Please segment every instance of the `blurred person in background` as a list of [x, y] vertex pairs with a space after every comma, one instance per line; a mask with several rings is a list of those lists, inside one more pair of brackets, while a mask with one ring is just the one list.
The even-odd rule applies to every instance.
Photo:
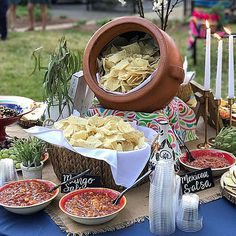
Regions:
[[16, 8], [17, 6], [20, 2], [20, 0], [8, 0], [9, 7], [8, 9], [8, 13], [7, 11], [8, 18], [10, 22], [10, 29], [13, 31], [15, 31], [16, 17]]
[[46, 29], [47, 19], [47, 10], [49, 1], [47, 0], [29, 0], [28, 5], [29, 21], [30, 25], [29, 26], [28, 31], [30, 31], [34, 30], [35, 17], [34, 13], [34, 9], [35, 5], [39, 4], [40, 6], [41, 12], [42, 26], [42, 30], [44, 30]]
[[0, 32], [1, 40], [6, 40], [7, 38], [7, 14], [8, 4], [8, 0], [0, 0]]

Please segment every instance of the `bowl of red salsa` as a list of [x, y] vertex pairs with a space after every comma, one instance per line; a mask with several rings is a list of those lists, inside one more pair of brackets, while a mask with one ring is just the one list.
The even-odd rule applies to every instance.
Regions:
[[118, 205], [112, 204], [112, 200], [116, 198], [119, 192], [111, 189], [103, 188], [87, 188], [85, 189], [79, 189], [67, 194], [60, 199], [59, 205], [60, 209], [72, 219], [77, 222], [82, 224], [91, 225], [96, 225], [104, 223], [109, 221], [116, 217], [119, 213], [126, 205], [126, 199], [124, 195], [121, 199]]
[[211, 168], [213, 176], [219, 176], [221, 175], [228, 170], [231, 166], [235, 165], [236, 161], [234, 155], [228, 152], [222, 150], [212, 149], [206, 149], [200, 150], [202, 149], [198, 149], [194, 150], [191, 150], [192, 156], [196, 159], [192, 162], [188, 162], [187, 156], [185, 152], [179, 159], [180, 162], [182, 166], [186, 169], [190, 171], [194, 171], [207, 168]]
[[47, 191], [56, 185], [53, 182], [45, 180], [37, 179], [32, 179], [30, 180], [23, 180], [12, 182], [0, 187], [0, 206], [3, 206], [7, 210], [14, 213], [23, 215], [32, 214], [37, 212], [43, 209], [50, 204], [50, 202], [59, 194], [59, 189], [55, 190], [51, 193]]

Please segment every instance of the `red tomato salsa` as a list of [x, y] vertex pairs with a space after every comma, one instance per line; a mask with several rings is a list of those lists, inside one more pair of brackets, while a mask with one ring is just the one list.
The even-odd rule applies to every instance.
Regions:
[[50, 199], [50, 198], [54, 196], [54, 192], [50, 193], [48, 192], [50, 188], [47, 184], [40, 182], [33, 181], [31, 182], [25, 182], [21, 181], [23, 182], [17, 182], [12, 184], [8, 187], [4, 189], [0, 193], [0, 203], [9, 206], [29, 206], [37, 204]]
[[206, 156], [201, 156], [197, 157], [194, 161], [190, 162], [185, 162], [190, 166], [200, 168], [214, 168], [212, 169], [218, 168], [222, 168], [226, 167], [230, 165], [229, 161], [223, 157], [219, 157], [215, 158], [215, 157], [208, 155], [204, 155]]
[[71, 198], [65, 203], [65, 208], [68, 213], [78, 216], [83, 217], [93, 217], [104, 216], [112, 213], [115, 212], [121, 208], [120, 204], [116, 205], [112, 204], [112, 202], [113, 198], [107, 193], [101, 192], [96, 192], [88, 191], [90, 192], [86, 192], [76, 195], [75, 195]]

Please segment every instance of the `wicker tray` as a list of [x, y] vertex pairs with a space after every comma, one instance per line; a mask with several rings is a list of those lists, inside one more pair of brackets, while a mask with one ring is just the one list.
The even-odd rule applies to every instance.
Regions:
[[224, 189], [223, 177], [224, 179], [225, 175], [229, 174], [227, 173], [229, 172], [225, 172], [221, 177], [220, 183], [221, 191], [222, 196], [223, 196], [228, 200], [234, 204], [236, 204], [236, 193], [234, 196], [234, 194], [229, 192]]
[[176, 96], [180, 98], [182, 101], [187, 102], [190, 98], [192, 94], [193, 96], [193, 91], [190, 83], [181, 85], [180, 86], [177, 92]]
[[[53, 168], [57, 178], [61, 181], [62, 174], [67, 173], [75, 173], [73, 174], [79, 173], [89, 168], [90, 168], [90, 175], [100, 176], [101, 180], [102, 187], [111, 188], [111, 189], [120, 190], [124, 188], [115, 184], [110, 167], [105, 161], [97, 160], [92, 158], [88, 158], [84, 156], [78, 154], [64, 148], [59, 147], [52, 145], [48, 146], [48, 151]], [[139, 185], [140, 185], [149, 180], [147, 176]], [[148, 170], [147, 165], [141, 174], [142, 175]]]

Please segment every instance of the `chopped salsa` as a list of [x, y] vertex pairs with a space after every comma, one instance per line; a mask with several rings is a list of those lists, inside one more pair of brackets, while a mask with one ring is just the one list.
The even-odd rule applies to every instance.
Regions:
[[75, 195], [71, 198], [65, 203], [65, 208], [68, 213], [78, 216], [83, 217], [93, 217], [104, 216], [115, 212], [121, 208], [121, 204], [116, 205], [112, 204], [112, 202], [113, 198], [107, 193], [102, 192], [98, 192], [88, 191], [90, 192], [85, 192], [81, 194]]
[[203, 155], [205, 156], [200, 156], [195, 159], [194, 161], [190, 162], [186, 162], [187, 165], [198, 168], [210, 168], [214, 169], [218, 168], [222, 168], [226, 167], [230, 165], [229, 161], [223, 157], [215, 157], [208, 155]]
[[13, 109], [6, 106], [0, 105], [0, 118], [3, 118], [14, 117], [18, 115], [18, 113], [17, 109]]
[[42, 202], [46, 201], [53, 197], [55, 192], [50, 193], [48, 192], [50, 188], [47, 184], [40, 182], [35, 181], [27, 182], [21, 181], [23, 182], [16, 182], [12, 184], [8, 187], [3, 189], [0, 193], [0, 203], [9, 206], [29, 206], [41, 203]]

